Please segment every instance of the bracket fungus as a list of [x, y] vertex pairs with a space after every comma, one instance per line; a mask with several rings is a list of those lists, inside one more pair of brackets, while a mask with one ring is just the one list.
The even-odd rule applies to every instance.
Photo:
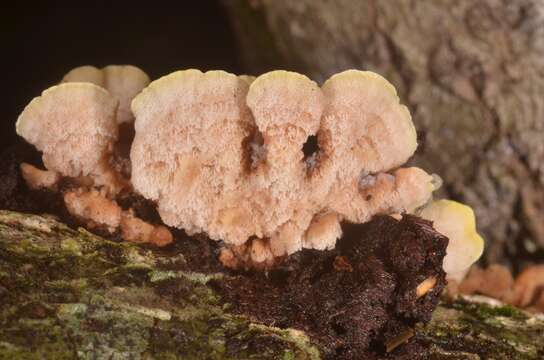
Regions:
[[90, 83], [65, 83], [50, 88], [44, 91], [41, 96], [33, 99], [26, 107], [18, 119], [16, 125], [16, 132], [42, 152], [43, 163], [48, 170], [56, 172], [64, 176], [73, 178], [90, 177], [96, 185], [105, 186], [112, 192], [118, 192], [122, 186], [121, 181], [116, 175], [109, 162], [113, 147], [118, 135], [118, 130], [115, 118], [117, 103], [105, 89]]
[[[67, 208], [80, 218], [87, 217], [90, 223], [106, 225], [110, 232], [120, 230], [126, 240], [162, 244], [171, 243], [172, 237], [166, 228], [152, 226], [135, 217], [130, 209], [122, 210], [115, 201], [120, 193], [133, 191], [154, 202], [163, 222], [191, 234], [201, 232], [225, 244], [220, 259], [228, 266], [271, 267], [276, 259], [305, 248], [322, 250], [331, 249], [342, 235], [341, 222], [364, 223], [379, 214], [396, 215], [413, 212], [429, 202], [437, 184], [435, 177], [416, 167], [401, 167], [415, 152], [417, 146], [416, 133], [408, 109], [400, 103], [395, 88], [384, 78], [372, 72], [350, 70], [332, 76], [321, 87], [303, 75], [285, 71], [273, 71], [257, 77], [238, 76], [221, 71], [201, 72], [197, 70], [178, 71], [151, 82], [144, 72], [132, 66], [108, 66], [102, 69], [84, 65], [69, 72], [60, 84], [45, 91], [25, 108], [17, 123], [17, 132], [42, 152], [46, 172], [25, 164], [22, 170], [30, 186], [56, 189], [55, 184], [61, 177], [72, 179], [80, 187], [64, 195]], [[455, 230], [444, 225], [437, 204], [452, 204], [436, 202], [420, 212], [453, 239], [450, 253], [459, 252], [455, 244], [466, 244], [457, 236], [469, 227], [474, 240], [470, 259], [451, 255], [445, 266], [449, 274], [466, 269], [480, 255], [482, 245], [471, 221], [459, 212], [451, 212], [452, 219], [463, 220]], [[134, 116], [134, 136], [130, 141], [130, 171], [121, 171], [115, 160], [120, 125], [131, 123]], [[108, 219], [89, 202], [93, 199], [113, 210], [114, 218]], [[309, 155], [303, 150], [312, 140], [316, 149]]]
[[118, 125], [118, 135], [117, 142], [114, 144], [110, 162], [117, 173], [121, 174], [128, 181], [131, 169], [129, 156], [130, 148], [134, 134], [134, 117], [130, 108], [131, 103], [134, 97], [139, 93], [149, 84], [150, 80], [149, 76], [142, 70], [137, 67], [130, 65], [109, 65], [100, 69], [93, 66], [86, 65], [75, 68], [68, 72], [62, 79], [62, 83], [82, 82], [91, 83], [101, 87], [107, 90], [112, 98], [118, 102], [118, 107], [116, 112], [115, 121]]
[[163, 245], [172, 242], [172, 236], [166, 228], [154, 226], [134, 217], [131, 211], [121, 209], [114, 200], [120, 193], [131, 189], [130, 182], [119, 169], [114, 158], [114, 150], [119, 137], [119, 127], [121, 123], [129, 121], [132, 116], [129, 106], [131, 100], [149, 81], [147, 75], [137, 68], [130, 66], [108, 66], [101, 70], [88, 66], [75, 69], [67, 74], [61, 84], [51, 87], [30, 102], [19, 117], [16, 124], [16, 132], [42, 152], [43, 163], [47, 170], [42, 170], [25, 163], [21, 164], [21, 172], [29, 187], [34, 189], [45, 188], [55, 191], [59, 190], [58, 184], [61, 179], [69, 179], [72, 185], [70, 189], [61, 189], [67, 210], [74, 216], [85, 222], [90, 227], [100, 227], [111, 233], [121, 230], [122, 236], [128, 241], [147, 242]]
[[[341, 234], [340, 221], [366, 222], [376, 214], [410, 212], [426, 203], [434, 189], [432, 176], [417, 168], [399, 168], [414, 152], [417, 146], [416, 133], [407, 108], [401, 104], [393, 86], [379, 75], [369, 72], [351, 70], [333, 76], [321, 87], [303, 75], [285, 71], [274, 71], [250, 80], [220, 71], [201, 72], [197, 70], [186, 70], [173, 73], [150, 83], [132, 102], [132, 110], [135, 116], [135, 138], [131, 148], [132, 183], [136, 191], [157, 203], [159, 212], [165, 224], [184, 229], [189, 233], [206, 232], [210, 238], [223, 241], [230, 246], [244, 246], [258, 262], [292, 253], [303, 248], [331, 249]], [[303, 145], [310, 136], [316, 136], [319, 148], [311, 163], [304, 161]], [[262, 146], [246, 145], [256, 132], [262, 140]], [[232, 259], [237, 252], [223, 255], [224, 259]], [[262, 153], [257, 156], [251, 152], [256, 148]], [[244, 165], [256, 159], [250, 167]]]

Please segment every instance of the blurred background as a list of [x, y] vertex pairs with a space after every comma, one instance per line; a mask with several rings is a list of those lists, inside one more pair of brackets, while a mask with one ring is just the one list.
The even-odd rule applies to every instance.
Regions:
[[257, 75], [267, 70], [279, 68], [300, 71], [320, 83], [336, 72], [351, 68], [374, 70], [385, 76], [397, 87], [401, 99], [410, 109], [420, 137], [420, 147], [412, 163], [439, 174], [445, 181], [440, 195], [468, 203], [476, 211], [479, 229], [487, 241], [483, 262], [504, 264], [515, 270], [544, 260], [544, 73], [544, 4], [539, 0], [482, 0], [398, 1], [254, 0], [223, 0], [149, 4], [96, 1], [83, 5], [50, 1], [33, 4], [11, 5], [2, 9], [1, 33], [3, 78], [0, 135], [2, 149], [15, 140], [13, 123], [25, 105], [47, 87], [59, 81], [68, 70], [81, 65], [133, 64], [143, 69], [154, 79], [175, 70], [193, 67], [204, 70], [216, 69]]
[[238, 73], [242, 71], [234, 38], [224, 8], [216, 1], [161, 2], [160, 6], [151, 6], [147, 3], [122, 1], [45, 1], [41, 2], [13, 2], [9, 5], [3, 5], [0, 15], [2, 53], [0, 60], [4, 69], [0, 118], [2, 147], [15, 139], [13, 125], [17, 117], [27, 103], [46, 88], [59, 81], [70, 69], [82, 65], [91, 65], [102, 67], [111, 64], [130, 64], [140, 67], [154, 79], [176, 70], [193, 67], [204, 70], [217, 69]]

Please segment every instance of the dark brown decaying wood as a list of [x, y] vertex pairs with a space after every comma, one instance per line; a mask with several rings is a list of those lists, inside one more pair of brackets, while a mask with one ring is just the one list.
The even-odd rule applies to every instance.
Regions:
[[508, 261], [515, 256], [519, 259], [543, 259], [544, 250], [544, 108], [544, 3], [538, 0], [444, 0], [430, 1], [402, 0], [395, 1], [253, 0], [225, 0], [245, 59], [254, 73], [284, 67], [305, 73], [320, 82], [337, 72], [350, 68], [369, 69], [380, 73], [395, 84], [402, 100], [411, 110], [416, 127], [424, 134], [419, 151], [412, 162], [442, 176], [446, 182], [441, 194], [466, 202], [475, 209], [481, 231], [488, 241], [485, 257], [489, 262]]

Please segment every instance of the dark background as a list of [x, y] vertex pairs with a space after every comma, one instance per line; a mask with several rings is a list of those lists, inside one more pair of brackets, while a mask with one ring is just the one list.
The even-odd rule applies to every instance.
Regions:
[[140, 67], [154, 79], [179, 69], [196, 68], [203, 70], [220, 69], [235, 73], [243, 73], [237, 54], [234, 36], [224, 10], [218, 1], [206, 0], [182, 1], [173, 2], [157, 1], [153, 2], [91, 1], [84, 3], [51, 1], [25, 2], [0, 8], [0, 54], [2, 69], [0, 119], [0, 151], [15, 140], [14, 124], [18, 115], [29, 101], [48, 87], [56, 83], [72, 68], [83, 65], [93, 65], [99, 67], [111, 64], [131, 64]]

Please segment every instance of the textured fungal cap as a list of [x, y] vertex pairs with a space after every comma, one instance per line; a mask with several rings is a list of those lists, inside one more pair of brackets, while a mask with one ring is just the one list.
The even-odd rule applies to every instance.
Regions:
[[484, 239], [477, 233], [474, 212], [469, 206], [450, 200], [438, 200], [430, 203], [421, 210], [420, 216], [426, 219], [433, 221], [433, 225], [435, 229], [449, 238], [447, 250], [447, 254], [444, 260], [443, 266], [448, 275], [455, 275], [468, 269], [482, 254], [484, 247]]
[[134, 118], [130, 109], [130, 105], [133, 98], [145, 87], [149, 84], [150, 80], [147, 74], [137, 67], [130, 65], [110, 65], [101, 69], [91, 66], [84, 66], [78, 67], [72, 70], [65, 75], [62, 82], [89, 82], [104, 88], [110, 92], [119, 102], [119, 106], [117, 116], [117, 123], [132, 122]]
[[289, 126], [296, 126], [301, 128], [305, 134], [315, 134], [319, 127], [320, 119], [323, 109], [323, 96], [316, 84], [303, 75], [285, 71], [273, 71], [260, 76], [251, 83], [251, 90], [247, 96], [247, 104], [252, 110], [256, 124], [262, 133], [278, 131]]
[[97, 175], [104, 172], [104, 162], [111, 149], [117, 137], [117, 125], [115, 121], [115, 114], [117, 103], [106, 90], [90, 83], [69, 83], [51, 87], [44, 91], [41, 96], [34, 99], [29, 103], [17, 120], [16, 127], [16, 132], [43, 153], [43, 161], [47, 169], [55, 171], [65, 176], [75, 177], [91, 175]]
[[[196, 70], [188, 70], [173, 73], [151, 83], [132, 103], [132, 109], [136, 117], [135, 127], [136, 133], [131, 152], [132, 170], [132, 182], [135, 188], [146, 197], [157, 201], [164, 223], [184, 228], [190, 232], [204, 231], [215, 216], [214, 205], [221, 200], [219, 196], [222, 192], [237, 196], [235, 191], [243, 171], [243, 152], [241, 141], [249, 135], [250, 128], [249, 113], [243, 106], [248, 83], [231, 74], [220, 71], [209, 72], [204, 74]], [[231, 237], [245, 239], [250, 235], [251, 224], [236, 226], [237, 233]], [[224, 217], [225, 222], [245, 221], [239, 216], [233, 213]]]
[[411, 120], [410, 114], [406, 106], [400, 104], [395, 88], [385, 79], [377, 74], [367, 71], [349, 70], [332, 76], [323, 86], [323, 91], [328, 100], [328, 107], [324, 119], [324, 127], [333, 133], [330, 144], [335, 150], [335, 154], [344, 155], [346, 151], [338, 151], [350, 148], [354, 149], [350, 154], [352, 159], [342, 159], [343, 165], [348, 166], [355, 162], [355, 170], [363, 164], [365, 170], [370, 173], [380, 172], [404, 164], [414, 153], [417, 147], [417, 140], [415, 128]]
[[[285, 71], [270, 72], [254, 79], [218, 71], [203, 73], [196, 70], [178, 71], [151, 83], [132, 102], [136, 133], [131, 152], [133, 186], [144, 196], [157, 202], [164, 223], [193, 232], [206, 232], [212, 238], [234, 245], [244, 244], [251, 236], [260, 239], [245, 247], [254, 261], [264, 263], [271, 257], [289, 254], [304, 247], [320, 249], [331, 248], [341, 234], [340, 221], [367, 222], [373, 215], [411, 211], [427, 202], [434, 188], [432, 176], [417, 168], [401, 168], [392, 173], [386, 172], [403, 164], [413, 153], [417, 145], [415, 131], [406, 107], [400, 104], [394, 88], [382, 77], [369, 72], [349, 71], [333, 76], [322, 88], [303, 75]], [[311, 135], [317, 135], [319, 150], [308, 159], [301, 149]], [[229, 253], [230, 259], [239, 251]]]

